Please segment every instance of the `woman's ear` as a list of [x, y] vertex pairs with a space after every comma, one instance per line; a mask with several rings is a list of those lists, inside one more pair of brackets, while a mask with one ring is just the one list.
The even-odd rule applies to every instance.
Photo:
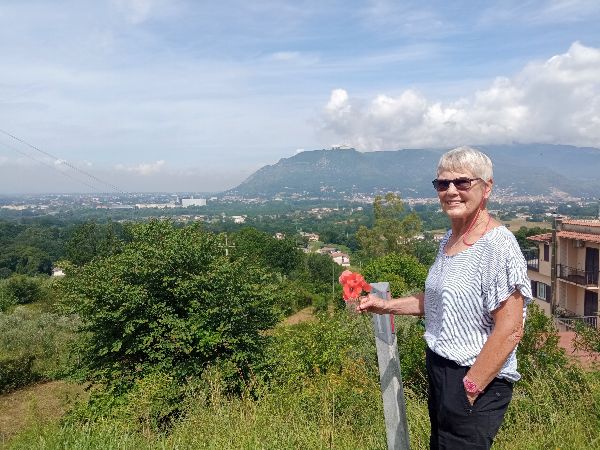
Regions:
[[484, 199], [486, 199], [487, 200], [491, 194], [493, 185], [493, 179], [489, 179], [485, 184]]

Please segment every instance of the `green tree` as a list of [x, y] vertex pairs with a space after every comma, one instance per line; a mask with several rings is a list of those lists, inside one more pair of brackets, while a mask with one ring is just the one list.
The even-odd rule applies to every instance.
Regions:
[[300, 265], [302, 261], [302, 253], [297, 247], [295, 239], [289, 238], [279, 240], [266, 233], [257, 230], [251, 227], [248, 227], [241, 230], [233, 236], [234, 247], [231, 251], [232, 255], [239, 256], [255, 261], [259, 264], [286, 275], [288, 275]]
[[521, 226], [518, 231], [514, 233], [518, 243], [521, 249], [524, 250], [534, 247], [537, 247], [535, 243], [527, 240], [527, 237], [542, 234], [551, 232], [552, 230], [540, 227], [535, 227], [529, 228]]
[[374, 225], [370, 229], [365, 226], [360, 226], [356, 234], [357, 239], [364, 254], [374, 257], [379, 257], [391, 253], [411, 253], [413, 237], [421, 231], [421, 222], [416, 213], [404, 214], [404, 205], [399, 195], [394, 193], [388, 193], [384, 196], [376, 196], [373, 207], [374, 219]]
[[414, 256], [405, 254], [390, 254], [376, 259], [375, 259], [365, 266], [363, 270], [363, 275], [368, 282], [389, 282], [392, 296], [397, 297], [405, 294], [410, 291], [420, 291], [424, 290], [424, 286], [427, 275], [427, 268], [418, 261]]
[[428, 267], [432, 265], [437, 255], [439, 247], [439, 243], [433, 240], [430, 235], [425, 237], [427, 238], [420, 240], [415, 240], [412, 244], [412, 253], [416, 256], [420, 263]]
[[66, 258], [76, 265], [80, 266], [88, 263], [97, 256], [102, 257], [116, 253], [122, 245], [122, 240], [125, 236], [125, 231], [121, 225], [112, 222], [102, 225], [93, 221], [89, 221], [75, 227], [66, 245]]
[[206, 232], [197, 226], [177, 228], [168, 222], [153, 222], [132, 226], [132, 241], [124, 245], [121, 252], [104, 258], [96, 258], [86, 265], [68, 272], [62, 283], [68, 310], [78, 314], [82, 321], [81, 348], [83, 368], [88, 379], [115, 383], [129, 383], [155, 372], [165, 373], [182, 381], [200, 374], [209, 364], [221, 364], [232, 379], [244, 378], [248, 373], [250, 363], [261, 353], [265, 338], [263, 331], [274, 325], [278, 318], [274, 307], [276, 290], [272, 276], [262, 268], [243, 258], [231, 259], [225, 256], [224, 237]]

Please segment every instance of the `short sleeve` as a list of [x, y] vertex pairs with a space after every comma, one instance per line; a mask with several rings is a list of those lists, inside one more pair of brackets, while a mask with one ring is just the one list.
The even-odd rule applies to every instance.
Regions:
[[525, 306], [532, 301], [531, 284], [527, 274], [527, 267], [526, 262], [516, 240], [509, 230], [507, 234], [503, 234], [495, 245], [492, 246], [492, 254], [489, 255], [489, 284], [485, 298], [487, 310], [490, 312], [498, 308], [503, 301], [504, 301], [518, 289], [525, 300]]

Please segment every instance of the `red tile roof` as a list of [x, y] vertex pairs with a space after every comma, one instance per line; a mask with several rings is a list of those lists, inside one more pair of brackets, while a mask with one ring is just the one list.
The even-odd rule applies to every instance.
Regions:
[[576, 225], [594, 227], [600, 227], [600, 220], [596, 220], [572, 219], [563, 219], [562, 222], [564, 224]]
[[536, 235], [527, 237], [528, 240], [536, 241], [537, 242], [551, 242], [552, 238], [552, 233], [546, 233], [544, 234]]
[[594, 234], [582, 233], [567, 231], [559, 231], [556, 236], [563, 238], [581, 240], [596, 243], [600, 243], [600, 234]]

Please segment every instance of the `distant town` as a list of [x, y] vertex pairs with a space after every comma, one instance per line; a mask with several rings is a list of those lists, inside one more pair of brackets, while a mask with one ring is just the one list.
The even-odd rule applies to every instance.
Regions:
[[[189, 214], [175, 212], [188, 210], [213, 212], [224, 206], [231, 210], [231, 205], [249, 206], [282, 203], [290, 205], [296, 204], [300, 210], [304, 210], [306, 205], [330, 204], [334, 202], [346, 205], [371, 205], [379, 192], [330, 195], [319, 197], [305, 193], [294, 193], [286, 192], [270, 197], [248, 197], [230, 194], [150, 193], [80, 194], [69, 193], [45, 194], [0, 195], [0, 216], [9, 212], [19, 212], [34, 216], [51, 215], [70, 210], [103, 210], [107, 211], [132, 210], [175, 210], [167, 216], [176, 219], [178, 215], [188, 218]], [[511, 213], [524, 219], [534, 219], [542, 215], [551, 216], [560, 208], [568, 208], [577, 215], [587, 215], [576, 213], [582, 209], [590, 215], [597, 216], [599, 212], [600, 199], [574, 197], [560, 191], [544, 196], [540, 195], [518, 196], [507, 190], [497, 189], [490, 202], [500, 213]], [[419, 205], [436, 205], [438, 201], [437, 197], [409, 198], [402, 199], [410, 208]], [[309, 213], [318, 217], [336, 209], [329, 207], [314, 207], [307, 209]], [[234, 222], [243, 223], [243, 216], [234, 215], [230, 216]]]

